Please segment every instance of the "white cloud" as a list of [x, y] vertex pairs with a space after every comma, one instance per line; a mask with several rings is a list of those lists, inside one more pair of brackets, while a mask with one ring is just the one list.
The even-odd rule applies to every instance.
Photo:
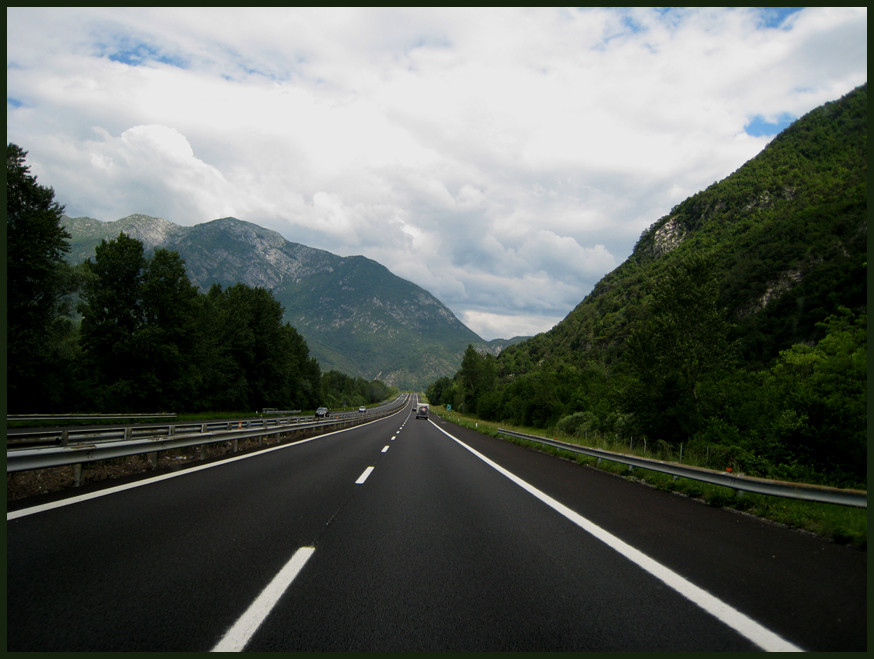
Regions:
[[485, 339], [503, 327], [546, 329], [569, 312], [602, 276], [626, 258], [642, 230], [683, 199], [730, 173], [765, 147], [769, 138], [749, 136], [744, 129], [753, 118], [797, 117], [867, 80], [867, 8], [807, 8], [797, 12], [751, 8], [621, 9], [593, 8], [384, 8], [7, 8], [7, 138], [29, 152], [28, 163], [72, 213], [112, 220], [139, 211], [189, 225], [229, 214], [279, 231], [289, 239], [341, 254], [365, 254], [435, 294]]
[[468, 310], [462, 313], [461, 319], [468, 327], [479, 328], [478, 333], [484, 337], [505, 338], [509, 339], [519, 336], [533, 336], [549, 329], [562, 320], [563, 316], [530, 314], [518, 315], [492, 313], [473, 310]]
[[[226, 194], [229, 187], [221, 172], [196, 157], [187, 139], [178, 131], [161, 125], [140, 125], [129, 128], [116, 138], [97, 127], [94, 139], [77, 142], [75, 150], [65, 149], [57, 155], [57, 160], [46, 166], [45, 178], [56, 190], [56, 197], [68, 206], [68, 214], [102, 215], [106, 219], [116, 219], [130, 213], [118, 214], [120, 208], [167, 218], [207, 213], [207, 217], [220, 217], [233, 211]], [[78, 191], [75, 195], [57, 193], [62, 188]]]

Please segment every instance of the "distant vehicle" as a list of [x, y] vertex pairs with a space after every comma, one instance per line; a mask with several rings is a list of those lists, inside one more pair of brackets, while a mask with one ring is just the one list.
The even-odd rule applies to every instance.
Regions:
[[425, 418], [423, 419], [428, 419], [429, 407], [427, 404], [422, 404], [418, 406], [416, 413], [416, 419]]
[[322, 417], [327, 417], [329, 416], [329, 412], [328, 408], [324, 407], [320, 407], [316, 409], [315, 415], [317, 418]]
[[361, 413], [365, 413], [367, 410], [366, 406], [360, 406], [358, 411]]

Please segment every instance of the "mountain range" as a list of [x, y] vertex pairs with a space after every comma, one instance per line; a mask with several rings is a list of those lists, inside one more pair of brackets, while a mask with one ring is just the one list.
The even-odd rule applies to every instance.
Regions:
[[440, 378], [456, 374], [468, 344], [483, 354], [498, 355], [499, 382], [506, 386], [526, 373], [560, 371], [569, 365], [584, 363], [610, 374], [612, 366], [621, 364], [628, 336], [646, 317], [653, 298], [653, 286], [670, 267], [694, 254], [707, 254], [719, 279], [719, 305], [726, 310], [741, 357], [749, 367], [769, 365], [781, 351], [797, 343], [812, 344], [822, 336], [821, 322], [842, 307], [864, 313], [867, 298], [867, 84], [841, 98], [817, 108], [785, 129], [757, 156], [724, 179], [680, 203], [644, 231], [629, 258], [595, 285], [591, 293], [554, 328], [536, 336], [484, 342], [426, 290], [392, 274], [387, 268], [362, 256], [343, 257], [287, 241], [277, 233], [231, 217], [187, 227], [144, 215], [132, 215], [112, 223], [86, 218], [64, 218], [64, 225], [72, 236], [69, 260], [77, 263], [91, 256], [98, 242], [124, 232], [150, 249], [161, 247], [177, 251], [185, 261], [191, 281], [205, 290], [214, 283], [226, 286], [237, 282], [269, 289], [285, 309], [286, 318], [302, 335], [324, 371], [333, 369], [405, 388], [420, 389]]
[[183, 258], [190, 281], [205, 291], [215, 284], [225, 287], [240, 283], [269, 290], [285, 309], [285, 319], [301, 334], [323, 371], [338, 370], [351, 376], [380, 381], [404, 389], [422, 389], [435, 379], [455, 372], [468, 345], [493, 354], [523, 338], [486, 342], [461, 322], [445, 305], [424, 289], [391, 273], [385, 266], [363, 256], [344, 257], [289, 241], [276, 232], [230, 216], [188, 227], [175, 224], [165, 219], [136, 214], [109, 223], [86, 217], [63, 217], [62, 224], [71, 236], [68, 262], [79, 263], [93, 256], [96, 246], [123, 233], [142, 242], [146, 251], [162, 248], [177, 252]]
[[[613, 436], [635, 434], [677, 443], [695, 437], [740, 446], [761, 457], [775, 446], [799, 447], [797, 457], [774, 453], [774, 461], [828, 461], [841, 446], [854, 456], [866, 431], [848, 420], [859, 418], [858, 363], [866, 359], [867, 287], [867, 84], [813, 110], [780, 132], [759, 154], [722, 180], [682, 201], [643, 232], [628, 259], [604, 277], [564, 319], [548, 331], [506, 348], [495, 358], [466, 355], [460, 372], [427, 388], [428, 399], [491, 420], [544, 429], [564, 424]], [[858, 471], [853, 458], [835, 459], [846, 472]], [[831, 382], [814, 393], [812, 373]], [[753, 445], [756, 438], [774, 438], [772, 447]]]
[[555, 327], [500, 354], [503, 361], [525, 352], [557, 365], [584, 355], [589, 359], [613, 362], [623, 350], [631, 328], [645, 316], [652, 299], [652, 286], [669, 267], [695, 254], [708, 254], [719, 282], [719, 307], [725, 309], [744, 362], [749, 366], [766, 365], [794, 343], [812, 344], [823, 335], [819, 323], [842, 307], [862, 314], [867, 306], [867, 84], [837, 100], [821, 105], [786, 128], [758, 155], [729, 176], [678, 204], [644, 231], [628, 259], [598, 282], [589, 295]]
[[503, 350], [497, 357], [466, 351], [458, 374], [434, 382], [426, 391], [429, 401], [496, 423], [543, 429], [548, 436], [570, 437], [585, 443], [648, 450], [660, 459], [685, 461], [764, 478], [866, 490], [868, 442], [867, 289], [867, 84], [811, 111], [783, 130], [756, 156], [731, 174], [678, 204], [642, 233], [630, 257], [600, 281], [578, 306], [552, 329]]

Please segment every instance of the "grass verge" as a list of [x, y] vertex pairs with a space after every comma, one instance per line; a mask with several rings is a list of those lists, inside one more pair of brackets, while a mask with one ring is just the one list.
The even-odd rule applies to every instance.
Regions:
[[[603, 460], [598, 464], [596, 458], [500, 434], [502, 440], [509, 441], [646, 484], [653, 487], [683, 495], [713, 506], [732, 509], [793, 528], [810, 532], [837, 543], [850, 545], [867, 550], [867, 509], [796, 500], [738, 491], [725, 487], [684, 478], [675, 479], [671, 475], [639, 468], [629, 469], [627, 465]], [[449, 421], [488, 435], [499, 436], [498, 428], [556, 439], [570, 443], [582, 445], [578, 440], [539, 429], [525, 428], [485, 421], [438, 406], [432, 406], [430, 411]], [[643, 452], [641, 447], [632, 447], [599, 437], [593, 437], [587, 446], [604, 450], [658, 459], [664, 458]], [[684, 465], [698, 466], [691, 460], [683, 460]]]

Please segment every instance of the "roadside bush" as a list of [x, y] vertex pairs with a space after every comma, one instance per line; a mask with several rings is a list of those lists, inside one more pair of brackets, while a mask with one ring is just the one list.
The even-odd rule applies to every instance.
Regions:
[[499, 392], [495, 390], [491, 390], [481, 396], [477, 403], [477, 407], [476, 411], [478, 416], [483, 419], [492, 420], [498, 420], [501, 407], [501, 396]]
[[594, 414], [590, 412], [577, 412], [559, 419], [555, 427], [556, 432], [562, 433], [568, 436], [578, 438], [583, 438], [587, 432], [594, 431], [597, 420]]

